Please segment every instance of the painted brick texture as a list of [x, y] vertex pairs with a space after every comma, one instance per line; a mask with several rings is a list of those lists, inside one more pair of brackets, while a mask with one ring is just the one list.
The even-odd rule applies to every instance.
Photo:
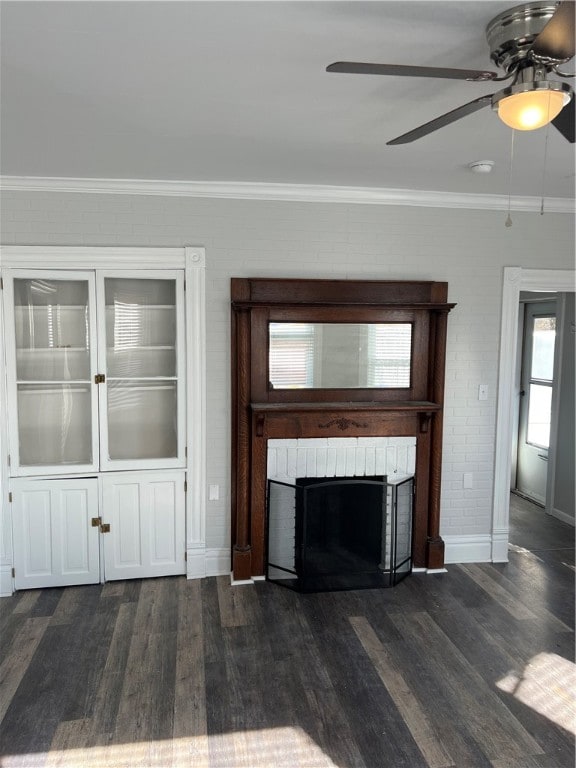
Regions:
[[[428, 279], [449, 282], [449, 300], [459, 305], [449, 315], [446, 380], [446, 399], [441, 530], [444, 535], [488, 534], [491, 530], [496, 396], [503, 266], [561, 269], [573, 268], [574, 224], [571, 215], [515, 213], [513, 228], [504, 228], [505, 214], [501, 212], [367, 205], [269, 202], [147, 196], [5, 192], [2, 201], [2, 243], [19, 245], [170, 246], [194, 245], [206, 247], [207, 363], [207, 483], [221, 485], [220, 500], [207, 502], [207, 547], [222, 548], [230, 545], [230, 337], [229, 286], [230, 277], [285, 277], [383, 279]], [[474, 488], [464, 490], [461, 484], [464, 471], [474, 473]], [[489, 384], [488, 400], [477, 401], [479, 383]]]

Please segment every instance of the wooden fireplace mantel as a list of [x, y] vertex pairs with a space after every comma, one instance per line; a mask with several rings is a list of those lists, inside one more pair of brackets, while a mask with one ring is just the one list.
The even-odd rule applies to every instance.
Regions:
[[[232, 570], [234, 580], [241, 581], [265, 574], [267, 440], [274, 438], [413, 436], [416, 440], [416, 485], [414, 507], [413, 559], [415, 565], [433, 569], [444, 567], [444, 544], [439, 535], [443, 399], [447, 314], [454, 305], [446, 303], [448, 284], [434, 282], [289, 280], [232, 278]], [[409, 322], [414, 324], [410, 387], [403, 389], [272, 389], [269, 384], [268, 363], [268, 323], [277, 321], [308, 322]]]

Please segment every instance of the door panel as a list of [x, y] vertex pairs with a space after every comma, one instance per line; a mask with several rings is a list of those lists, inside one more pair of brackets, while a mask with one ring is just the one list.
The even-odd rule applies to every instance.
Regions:
[[98, 488], [96, 478], [82, 478], [75, 480], [19, 480], [13, 482], [13, 525], [15, 581], [16, 590], [40, 587], [53, 587], [97, 583], [100, 578], [98, 527], [92, 526], [92, 519], [98, 515]]
[[125, 473], [103, 476], [103, 523], [110, 523], [110, 532], [104, 534], [105, 579], [109, 580], [185, 574], [186, 569], [184, 556], [185, 550], [185, 494], [184, 489], [185, 473], [181, 471], [155, 473]]
[[522, 359], [521, 392], [516, 483], [516, 490], [541, 504], [545, 504], [553, 384], [554, 354], [556, 331], [556, 302], [535, 302], [525, 304], [525, 315]]

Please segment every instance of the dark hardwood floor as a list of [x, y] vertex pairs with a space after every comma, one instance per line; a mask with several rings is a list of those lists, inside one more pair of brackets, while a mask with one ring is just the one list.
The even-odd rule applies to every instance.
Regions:
[[227, 577], [190, 581], [174, 578], [22, 592], [0, 602], [1, 768], [117, 768], [138, 766], [157, 768], [573, 768], [575, 715], [574, 628], [574, 529], [519, 505], [514, 501], [510, 563], [450, 566], [444, 575], [412, 575], [395, 588], [302, 596], [268, 583], [231, 588]]

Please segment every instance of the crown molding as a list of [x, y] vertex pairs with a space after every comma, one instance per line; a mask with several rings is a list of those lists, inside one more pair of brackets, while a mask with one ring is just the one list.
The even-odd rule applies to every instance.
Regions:
[[[117, 194], [215, 198], [249, 200], [409, 206], [502, 211], [510, 208], [515, 211], [541, 212], [541, 197], [513, 196], [509, 199], [507, 195], [445, 192], [440, 191], [385, 188], [249, 182], [178, 181], [109, 179], [89, 179], [53, 177], [0, 176], [0, 188], [5, 191], [46, 192], [65, 192], [103, 194]], [[570, 198], [544, 198], [544, 212], [574, 213], [574, 200]]]

